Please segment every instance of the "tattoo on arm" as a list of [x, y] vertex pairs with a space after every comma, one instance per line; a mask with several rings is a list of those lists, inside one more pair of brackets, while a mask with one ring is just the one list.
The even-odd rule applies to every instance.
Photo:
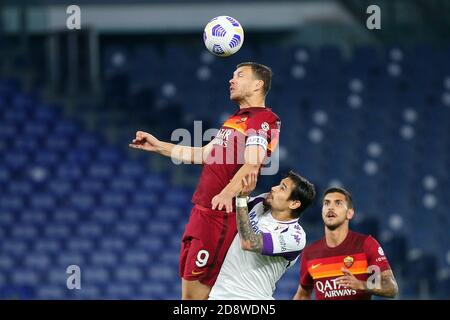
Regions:
[[393, 298], [397, 295], [398, 291], [398, 286], [394, 277], [392, 270], [386, 270], [381, 273], [381, 284], [380, 288], [375, 288], [371, 290], [370, 290], [373, 294], [381, 296]]
[[248, 214], [248, 207], [237, 207], [237, 215], [236, 213], [237, 225], [238, 231], [242, 242], [248, 243], [247, 250], [260, 253], [262, 250], [263, 245], [263, 241], [262, 234], [256, 234], [252, 228], [250, 224], [250, 220]]

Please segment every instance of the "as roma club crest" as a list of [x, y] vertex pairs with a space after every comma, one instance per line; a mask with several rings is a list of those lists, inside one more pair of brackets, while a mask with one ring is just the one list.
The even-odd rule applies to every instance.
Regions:
[[346, 268], [351, 268], [354, 262], [354, 258], [350, 256], [346, 256], [348, 257], [345, 257], [343, 261]]

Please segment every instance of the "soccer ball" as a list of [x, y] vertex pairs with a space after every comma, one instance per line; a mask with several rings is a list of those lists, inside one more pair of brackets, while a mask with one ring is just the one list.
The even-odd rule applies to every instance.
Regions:
[[236, 19], [228, 16], [218, 16], [211, 20], [205, 27], [203, 35], [203, 39], [206, 47], [209, 51], [215, 55], [223, 57], [229, 56], [237, 52], [242, 46], [244, 39], [244, 32], [242, 27]]

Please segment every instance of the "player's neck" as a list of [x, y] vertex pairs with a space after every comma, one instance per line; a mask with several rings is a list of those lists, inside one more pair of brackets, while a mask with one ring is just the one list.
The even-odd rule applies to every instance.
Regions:
[[258, 97], [249, 97], [239, 102], [239, 106], [241, 110], [242, 109], [254, 107], [259, 107], [264, 108], [265, 106], [265, 102], [264, 98]]
[[292, 217], [290, 211], [277, 211], [272, 209], [271, 212], [273, 218], [278, 221], [290, 221], [295, 219], [293, 218]]
[[338, 246], [344, 241], [348, 234], [349, 228], [348, 230], [348, 225], [343, 225], [338, 228], [334, 230], [331, 230], [326, 227], [325, 228], [325, 238], [327, 246], [333, 248]]

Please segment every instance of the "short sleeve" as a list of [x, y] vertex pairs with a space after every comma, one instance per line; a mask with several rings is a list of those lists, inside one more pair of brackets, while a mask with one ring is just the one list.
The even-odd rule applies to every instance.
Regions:
[[301, 256], [300, 267], [300, 283], [303, 288], [307, 289], [312, 288], [314, 284], [313, 279], [310, 274], [307, 267], [308, 263], [307, 257], [306, 256], [305, 251], [304, 251]]
[[298, 223], [287, 225], [285, 230], [276, 231], [269, 233], [262, 233], [263, 239], [263, 247], [262, 254], [270, 256], [282, 256], [289, 260], [294, 260], [299, 254], [304, 247], [306, 243], [306, 237], [304, 232]]
[[379, 267], [381, 271], [382, 272], [388, 269], [390, 269], [390, 266], [387, 258], [382, 248], [378, 242], [372, 237], [368, 236], [365, 241], [364, 244], [364, 251], [367, 257], [368, 262], [369, 266], [371, 265], [375, 265]]
[[278, 143], [281, 124], [280, 120], [274, 113], [270, 112], [261, 112], [253, 115], [253, 117], [249, 119], [247, 126], [246, 134], [247, 138], [246, 142], [246, 146], [253, 145], [258, 145], [264, 148], [264, 150], [271, 152], [275, 149]]

